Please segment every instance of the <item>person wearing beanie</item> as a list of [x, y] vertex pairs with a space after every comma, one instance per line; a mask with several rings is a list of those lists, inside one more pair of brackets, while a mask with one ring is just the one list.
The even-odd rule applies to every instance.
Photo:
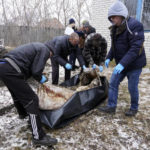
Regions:
[[90, 25], [89, 21], [85, 20], [82, 22], [82, 29], [85, 35], [86, 38], [89, 34], [93, 33], [96, 33], [96, 29]]
[[69, 18], [69, 23], [64, 32], [65, 35], [71, 35], [75, 30], [76, 32], [75, 21], [72, 17], [70, 20]]
[[69, 20], [69, 24], [75, 24], [75, 20], [72, 18], [70, 19]]
[[126, 117], [127, 116], [134, 116], [138, 112], [139, 96], [138, 86], [139, 80], [140, 75], [142, 71], [142, 69], [146, 64], [146, 57], [144, 48], [143, 43], [144, 45], [144, 31], [142, 23], [129, 16], [128, 15], [128, 11], [126, 7], [122, 2], [118, 1], [117, 1], [109, 8], [108, 15], [108, 19], [112, 24], [113, 25], [109, 28], [111, 33], [111, 47], [106, 58], [105, 63], [105, 65], [108, 69], [110, 61], [115, 60], [116, 66], [114, 67], [112, 75], [110, 80], [109, 85], [108, 99], [107, 106], [101, 107], [99, 109], [100, 111], [108, 113], [116, 113], [118, 94], [118, 90], [120, 82], [126, 77], [127, 77], [128, 81], [128, 90], [130, 94], [131, 102], [131, 104], [129, 110], [125, 112]]

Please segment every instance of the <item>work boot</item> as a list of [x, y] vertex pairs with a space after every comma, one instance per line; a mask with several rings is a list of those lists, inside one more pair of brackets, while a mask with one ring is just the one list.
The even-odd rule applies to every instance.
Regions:
[[113, 107], [106, 106], [102, 107], [99, 107], [98, 110], [106, 113], [113, 114], [116, 112], [116, 107]]
[[40, 145], [47, 146], [51, 146], [57, 144], [57, 139], [53, 138], [49, 137], [51, 136], [46, 135], [41, 139], [35, 139], [33, 138], [32, 142], [33, 140], [33, 144], [35, 144], [37, 146], [42, 146]]
[[138, 111], [139, 110], [135, 110], [129, 109], [126, 113], [125, 111], [125, 115], [128, 116], [135, 116]]

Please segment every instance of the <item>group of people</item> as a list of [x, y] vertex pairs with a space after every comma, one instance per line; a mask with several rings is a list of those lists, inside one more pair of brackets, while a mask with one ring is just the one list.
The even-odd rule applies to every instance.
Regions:
[[[63, 66], [65, 70], [65, 80], [70, 79], [70, 72], [75, 64], [75, 59], [77, 58], [82, 69], [86, 69], [87, 67], [91, 67], [94, 69], [98, 66], [101, 73], [103, 70], [103, 66], [108, 67], [110, 62], [115, 58], [116, 65], [114, 68], [109, 84], [108, 102], [107, 106], [98, 108], [99, 110], [108, 113], [115, 113], [117, 105], [118, 89], [120, 83], [126, 76], [128, 79], [128, 88], [131, 98], [131, 105], [129, 111], [125, 113], [128, 116], [133, 116], [137, 113], [138, 109], [139, 94], [138, 89], [139, 77], [142, 71], [142, 69], [146, 64], [146, 58], [143, 45], [144, 41], [144, 32], [143, 25], [138, 21], [128, 16], [128, 11], [125, 5], [121, 2], [117, 0], [110, 8], [108, 12], [108, 20], [113, 24], [110, 28], [111, 36], [111, 47], [107, 56], [107, 43], [104, 37], [100, 34], [90, 25], [88, 21], [84, 21], [82, 29], [76, 29], [75, 23], [74, 19], [70, 19], [67, 27], [64, 33], [66, 35], [55, 37], [51, 40], [44, 43], [35, 42], [20, 46], [6, 54], [3, 59], [0, 59], [0, 77], [10, 92], [19, 115], [19, 118], [22, 119], [28, 116], [31, 124], [33, 139], [33, 143], [39, 145], [53, 145], [57, 143], [57, 139], [51, 137], [45, 134], [42, 128], [40, 117], [40, 113], [38, 105], [38, 97], [28, 84], [26, 81], [31, 76], [40, 83], [42, 84], [48, 80], [42, 73], [46, 63], [49, 58], [51, 59], [52, 69], [52, 84], [59, 84], [59, 65]], [[74, 56], [69, 58], [69, 61], [67, 56]]]

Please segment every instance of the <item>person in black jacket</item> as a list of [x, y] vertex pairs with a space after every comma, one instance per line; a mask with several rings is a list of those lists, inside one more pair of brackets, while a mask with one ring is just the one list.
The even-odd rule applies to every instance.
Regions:
[[40, 114], [38, 104], [39, 106], [38, 101], [39, 101], [38, 97], [25, 80], [32, 76], [33, 78], [42, 84], [43, 83], [47, 81], [46, 77], [42, 74], [46, 62], [50, 56], [50, 51], [48, 47], [41, 43], [31, 43], [29, 44], [23, 45], [18, 47], [6, 54], [5, 54], [3, 59], [0, 59], [0, 77], [1, 79], [7, 87], [9, 91], [10, 92], [14, 102], [14, 104], [17, 109], [19, 116], [20, 119], [24, 119], [27, 116], [29, 116], [30, 123], [31, 123], [33, 139], [33, 143], [39, 145], [46, 145], [50, 146], [56, 144], [57, 140], [50, 137], [50, 136], [46, 135], [42, 128], [40, 118]]
[[79, 39], [79, 37], [77, 33], [72, 33], [72, 34], [68, 36], [69, 35], [60, 36], [56, 37], [52, 40], [45, 43], [47, 47], [51, 50], [51, 54], [52, 72], [52, 84], [58, 84], [59, 74], [59, 65], [63, 66], [65, 69], [65, 80], [71, 79], [70, 78], [70, 70], [72, 69], [72, 65], [69, 62], [67, 58], [70, 54], [75, 53], [78, 60], [80, 64], [84, 69], [85, 67], [85, 65], [83, 57], [81, 53], [81, 51], [78, 47]]

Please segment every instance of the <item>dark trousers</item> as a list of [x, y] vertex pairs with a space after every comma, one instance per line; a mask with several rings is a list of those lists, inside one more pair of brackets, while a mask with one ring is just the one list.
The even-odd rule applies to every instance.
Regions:
[[[51, 58], [52, 70], [52, 84], [56, 84], [57, 85], [58, 84], [59, 76], [59, 65], [52, 56]], [[65, 70], [65, 81], [70, 79], [71, 73], [71, 71], [64, 68]]]
[[69, 60], [69, 62], [74, 68], [76, 60], [76, 55], [73, 51], [70, 55]]
[[42, 128], [40, 119], [39, 114], [40, 116], [38, 101], [39, 101], [38, 97], [31, 88], [28, 84], [24, 79], [24, 75], [22, 73], [18, 73], [10, 64], [6, 62], [7, 63], [1, 64], [0, 65], [0, 77], [1, 79], [7, 87], [11, 94], [16, 108], [20, 116], [21, 115], [28, 114], [31, 124], [32, 128], [32, 132], [33, 138], [37, 139], [41, 139], [45, 134]]

